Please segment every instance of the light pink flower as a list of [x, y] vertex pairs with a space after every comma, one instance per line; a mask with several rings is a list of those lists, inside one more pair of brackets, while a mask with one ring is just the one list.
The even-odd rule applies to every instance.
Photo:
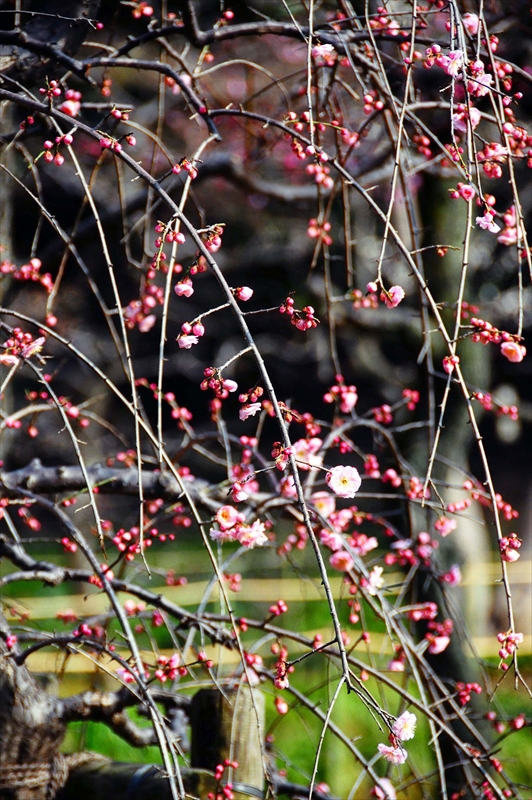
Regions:
[[177, 338], [178, 346], [182, 349], [190, 349], [193, 345], [197, 344], [199, 340], [197, 336], [193, 335], [182, 335]]
[[516, 227], [505, 227], [502, 231], [497, 238], [497, 242], [506, 246], [511, 246], [517, 243], [518, 238], [517, 229]]
[[263, 546], [268, 540], [265, 530], [265, 524], [256, 519], [251, 526], [243, 525], [239, 526], [237, 532], [237, 539], [242, 545], [251, 549], [256, 546]]
[[319, 539], [320, 543], [327, 547], [334, 552], [341, 550], [343, 548], [344, 542], [342, 536], [338, 533], [333, 532], [327, 529], [321, 529], [319, 535]]
[[0, 355], [0, 364], [7, 366], [15, 366], [20, 363], [20, 359], [16, 356], [12, 354], [4, 353]]
[[139, 331], [142, 333], [147, 333], [152, 329], [155, 324], [157, 319], [154, 314], [150, 314], [142, 319], [139, 323]]
[[399, 305], [400, 302], [404, 299], [405, 295], [405, 291], [401, 286], [395, 285], [390, 288], [387, 293], [383, 292], [381, 294], [381, 299], [385, 304], [389, 308], [393, 308]]
[[417, 721], [416, 715], [406, 710], [395, 722], [392, 727], [393, 732], [398, 739], [402, 741], [407, 741], [414, 738]]
[[340, 571], [345, 572], [350, 570], [354, 567], [354, 562], [352, 558], [348, 552], [344, 550], [337, 550], [330, 558], [330, 563], [332, 567]]
[[192, 282], [189, 280], [184, 280], [175, 284], [174, 291], [177, 296], [183, 296], [189, 298], [194, 292], [194, 288]]
[[74, 100], [70, 99], [64, 101], [57, 109], [62, 112], [71, 117], [76, 117], [79, 113], [81, 106], [81, 102]]
[[384, 579], [382, 578], [383, 568], [380, 566], [374, 566], [370, 573], [367, 588], [368, 593], [373, 596], [376, 595], [377, 590], [381, 588], [384, 584]]
[[500, 226], [493, 221], [493, 214], [488, 211], [483, 215], [476, 218], [476, 223], [479, 227], [483, 229], [488, 230], [493, 233], [497, 233], [501, 230]]
[[471, 35], [474, 36], [477, 34], [479, 25], [479, 18], [477, 14], [468, 12], [462, 15], [462, 24]]
[[27, 358], [39, 353], [42, 349], [45, 342], [46, 341], [44, 337], [39, 337], [25, 346], [21, 348], [20, 353], [22, 357]]
[[457, 525], [456, 521], [447, 517], [443, 514], [436, 522], [434, 526], [440, 535], [440, 536], [445, 537], [449, 534], [456, 529]]
[[328, 485], [334, 493], [341, 497], [348, 498], [354, 498], [361, 485], [361, 478], [357, 469], [350, 466], [336, 466], [329, 471], [326, 476], [326, 481]]
[[280, 482], [280, 490], [281, 496], [294, 498], [297, 497], [297, 491], [294, 480], [293, 476], [290, 475], [283, 478]]
[[336, 502], [333, 494], [323, 491], [313, 493], [310, 499], [312, 503], [320, 515], [326, 519], [335, 511]]
[[319, 467], [322, 463], [322, 455], [317, 453], [323, 442], [321, 438], [314, 437], [309, 440], [301, 439], [295, 442], [292, 447], [293, 454], [297, 462], [298, 466], [301, 470], [309, 470], [313, 467]]
[[518, 363], [522, 361], [526, 355], [526, 347], [525, 347], [517, 342], [511, 341], [501, 343], [501, 354], [510, 361], [516, 363]]
[[486, 95], [490, 92], [493, 81], [493, 77], [491, 74], [483, 73], [475, 76], [475, 79], [467, 81], [467, 89], [472, 96], [481, 97]]
[[467, 119], [469, 118], [473, 130], [477, 127], [481, 119], [481, 113], [475, 107], [471, 107], [468, 114], [467, 109], [453, 114], [453, 125], [458, 131], [467, 132]]
[[244, 302], [249, 300], [253, 296], [254, 290], [249, 287], [239, 287], [236, 291], [236, 297], [240, 300]]
[[440, 636], [436, 636], [432, 639], [431, 643], [428, 648], [428, 652], [431, 654], [438, 654], [444, 651], [448, 646], [450, 642], [450, 637], [446, 635], [442, 635]]
[[389, 762], [396, 765], [403, 764], [407, 761], [407, 753], [405, 749], [399, 746], [395, 747], [383, 744], [379, 744], [378, 749], [381, 755]]
[[379, 778], [377, 783], [371, 793], [379, 800], [396, 800], [397, 797], [395, 789], [391, 781], [387, 778]]
[[215, 518], [221, 530], [224, 531], [231, 529], [238, 522], [243, 522], [244, 516], [233, 507], [228, 505], [224, 505], [218, 509]]
[[231, 488], [231, 495], [234, 502], [242, 502], [248, 499], [249, 495], [244, 491], [240, 482], [235, 482]]
[[238, 386], [237, 382], [231, 379], [225, 379], [222, 383], [223, 388], [227, 390], [228, 392], [232, 393], [237, 391], [238, 390]]
[[247, 404], [241, 407], [239, 411], [239, 417], [241, 421], [244, 421], [255, 414], [260, 411], [262, 406], [260, 402], [255, 403]]
[[449, 571], [442, 576], [441, 580], [448, 585], [452, 587], [456, 586], [460, 584], [462, 579], [462, 574], [460, 568], [456, 563], [450, 567]]
[[447, 55], [439, 55], [436, 60], [437, 65], [443, 68], [444, 72], [452, 77], [456, 77], [459, 76], [464, 64], [463, 58], [463, 54], [461, 50], [453, 50]]

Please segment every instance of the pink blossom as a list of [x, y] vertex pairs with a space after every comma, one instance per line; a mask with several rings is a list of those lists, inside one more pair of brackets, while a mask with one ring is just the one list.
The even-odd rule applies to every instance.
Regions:
[[468, 12], [462, 15], [462, 24], [471, 35], [474, 36], [477, 34], [479, 25], [479, 18], [477, 14]]
[[444, 651], [448, 646], [450, 642], [450, 637], [446, 635], [442, 635], [440, 636], [434, 636], [431, 640], [431, 642], [428, 648], [428, 652], [431, 654], [438, 654]]
[[334, 495], [324, 491], [316, 492], [310, 498], [313, 505], [320, 515], [326, 519], [334, 512], [336, 503]]
[[292, 447], [293, 454], [301, 470], [308, 470], [312, 468], [321, 466], [322, 458], [318, 451], [323, 443], [322, 438], [314, 437], [309, 440], [301, 439], [295, 442]]
[[444, 72], [452, 77], [458, 77], [464, 65], [462, 50], [453, 50], [447, 55], [439, 55], [436, 59], [436, 64], [443, 68]]
[[441, 577], [441, 581], [452, 587], [456, 586], [460, 584], [462, 579], [462, 574], [460, 568], [456, 563], [449, 568], [451, 569]]
[[481, 113], [475, 107], [471, 107], [468, 112], [467, 108], [465, 108], [461, 111], [454, 113], [452, 118], [454, 127], [459, 131], [463, 132], [467, 132], [467, 119], [469, 118], [473, 131], [477, 127], [481, 119]]
[[251, 549], [256, 546], [263, 546], [268, 540], [265, 530], [265, 524], [256, 519], [251, 526], [242, 525], [238, 527], [237, 534], [237, 539], [242, 545]]
[[384, 579], [382, 578], [383, 568], [380, 566], [374, 566], [370, 573], [367, 588], [368, 593], [373, 596], [376, 595], [377, 590], [381, 588], [384, 584]]
[[313, 47], [312, 52], [312, 58], [317, 59], [323, 58], [325, 62], [328, 65], [334, 64], [334, 61], [336, 57], [336, 52], [334, 46], [330, 44], [318, 44]]
[[223, 388], [232, 393], [237, 391], [238, 389], [238, 384], [233, 380], [229, 379], [225, 379], [222, 383]]
[[326, 481], [328, 485], [334, 493], [341, 497], [348, 498], [354, 498], [361, 485], [361, 478], [357, 469], [350, 466], [336, 466], [329, 471], [326, 476]]
[[237, 522], [242, 522], [244, 519], [243, 515], [233, 507], [228, 505], [224, 505], [218, 509], [215, 518], [221, 530], [224, 531], [228, 530], [234, 527]]
[[405, 296], [405, 292], [403, 288], [398, 285], [393, 286], [386, 292], [383, 291], [380, 296], [382, 300], [388, 308], [393, 308], [399, 305], [399, 303], [403, 300]]
[[320, 543], [327, 547], [334, 552], [338, 551], [342, 549], [344, 544], [344, 541], [342, 537], [339, 533], [333, 532], [327, 529], [322, 529], [319, 534], [319, 539]]
[[192, 281], [184, 279], [183, 281], [177, 283], [174, 288], [174, 291], [178, 297], [179, 296], [190, 297], [194, 292]]
[[231, 488], [231, 495], [234, 502], [242, 502], [248, 499], [249, 495], [244, 491], [240, 482], [235, 482]]
[[500, 226], [493, 221], [493, 213], [486, 211], [484, 215], [476, 218], [476, 223], [479, 227], [483, 229], [488, 230], [493, 233], [497, 233], [501, 230]]
[[244, 302], [249, 300], [253, 296], [254, 290], [249, 287], [240, 287], [236, 290], [235, 294], [238, 299]]
[[518, 238], [517, 227], [505, 227], [502, 231], [497, 238], [497, 242], [506, 246], [511, 246], [517, 243]]
[[493, 75], [485, 73], [481, 73], [477, 75], [476, 74], [474, 79], [469, 80], [467, 84], [467, 89], [471, 95], [478, 97], [484, 96], [488, 94], [491, 88], [493, 81]]
[[260, 411], [262, 406], [260, 402], [255, 403], [247, 404], [241, 407], [239, 411], [239, 417], [241, 421], [244, 421], [255, 414]]
[[70, 99], [71, 100], [65, 100], [58, 108], [58, 110], [71, 117], [76, 117], [79, 112], [82, 104], [78, 101]]
[[190, 349], [193, 345], [197, 344], [199, 340], [197, 336], [193, 335], [182, 335], [177, 338], [177, 342], [179, 347], [183, 349]]
[[510, 361], [516, 363], [518, 363], [522, 361], [526, 355], [526, 347], [514, 341], [508, 341], [501, 344], [501, 354]]
[[378, 749], [380, 753], [386, 760], [395, 765], [404, 764], [407, 759], [407, 753], [405, 749], [399, 746], [394, 747], [383, 744], [379, 744]]
[[352, 558], [348, 552], [344, 550], [340, 550], [334, 553], [330, 558], [330, 563], [332, 567], [340, 571], [345, 572], [350, 570], [354, 567], [354, 562]]
[[0, 355], [0, 364], [7, 366], [15, 366], [20, 363], [20, 359], [16, 356], [12, 354], [4, 353]]
[[380, 800], [396, 800], [397, 797], [395, 789], [391, 781], [387, 778], [379, 778], [377, 783], [372, 791], [373, 796], [374, 796]]
[[434, 526], [435, 528], [442, 537], [445, 537], [455, 530], [457, 525], [456, 521], [447, 517], [443, 514], [436, 522]]
[[20, 349], [20, 355], [24, 358], [28, 358], [40, 352], [45, 342], [46, 341], [44, 337], [39, 337], [25, 346]]
[[280, 490], [281, 496], [286, 497], [297, 498], [297, 491], [294, 480], [293, 476], [290, 475], [283, 478], [280, 483]]
[[152, 329], [155, 324], [157, 319], [154, 314], [150, 314], [145, 317], [140, 321], [138, 326], [141, 333], [147, 333]]
[[388, 664], [387, 668], [393, 672], [405, 672], [405, 665], [403, 660], [397, 659], [392, 659]]
[[417, 721], [416, 715], [406, 710], [395, 722], [392, 727], [393, 732], [398, 739], [402, 741], [407, 741], [414, 738]]

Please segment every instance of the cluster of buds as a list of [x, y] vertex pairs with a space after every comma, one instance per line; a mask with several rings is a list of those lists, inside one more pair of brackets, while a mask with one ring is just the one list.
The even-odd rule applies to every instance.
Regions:
[[376, 90], [372, 90], [363, 96], [364, 105], [363, 106], [363, 112], [365, 115], [369, 115], [375, 112], [381, 111], [384, 107], [384, 103], [380, 100], [377, 99], [378, 97]]
[[[233, 785], [229, 780], [223, 787], [221, 786], [214, 792], [210, 791], [207, 795], [208, 800], [234, 800]], [[214, 777], [216, 781], [221, 782], [226, 768], [233, 769], [237, 769], [239, 765], [237, 761], [226, 759], [220, 764], [216, 765], [214, 772]], [[229, 14], [233, 12], [225, 12]]]
[[[43, 144], [44, 151], [37, 157], [36, 161], [42, 156], [45, 162], [49, 163], [53, 163], [57, 166], [62, 166], [65, 160], [63, 155], [59, 151], [60, 144], [71, 145], [73, 142], [73, 135], [69, 133], [55, 137], [54, 141], [49, 140], [45, 140]], [[55, 148], [55, 153], [51, 151]]]
[[451, 375], [459, 364], [460, 360], [459, 356], [455, 355], [445, 356], [442, 362], [443, 369], [446, 374]]
[[516, 562], [520, 557], [519, 550], [522, 544], [522, 540], [518, 538], [515, 533], [511, 533], [509, 536], [501, 538], [499, 543], [502, 560], [508, 562]]
[[[481, 488], [476, 486], [472, 481], [468, 479], [463, 484], [463, 489], [470, 492], [471, 499], [478, 502], [485, 507], [492, 508], [491, 496], [485, 493]], [[519, 517], [519, 512], [514, 509], [511, 504], [505, 501], [499, 493], [496, 493], [495, 498], [497, 509], [503, 514], [505, 521], [510, 521]], [[456, 510], [463, 510], [463, 508], [459, 508]], [[471, 501], [467, 504], [470, 505]], [[464, 508], [469, 506], [465, 505]]]
[[3, 344], [3, 351], [0, 355], [0, 364], [7, 366], [15, 366], [19, 364], [21, 359], [28, 358], [39, 353], [42, 349], [45, 342], [45, 337], [40, 337], [36, 339], [28, 332], [24, 332], [18, 327], [14, 327], [12, 334]]
[[391, 487], [397, 488], [402, 485], [402, 480], [395, 469], [389, 468], [382, 474], [381, 479], [383, 483], [390, 483]]
[[465, 184], [458, 181], [456, 189], [450, 189], [449, 194], [451, 199], [457, 199], [461, 198], [465, 200], [465, 201], [469, 201], [473, 199], [476, 193], [475, 187], [470, 184]]
[[46, 88], [43, 87], [39, 88], [39, 93], [42, 95], [47, 97], [51, 101], [55, 98], [59, 97], [62, 93], [61, 84], [56, 80], [47, 81], [46, 84]]
[[460, 309], [461, 319], [469, 319], [471, 314], [477, 314], [479, 311], [479, 307], [475, 305], [471, 304], [466, 301], [462, 301]]
[[218, 251], [222, 244], [222, 237], [224, 230], [224, 223], [220, 224], [216, 224], [197, 232], [200, 234], [206, 248], [209, 252], [214, 253]]
[[239, 402], [243, 404], [239, 411], [239, 418], [243, 421], [254, 415], [261, 410], [262, 404], [259, 399], [264, 393], [264, 389], [260, 386], [256, 386], [255, 388], [239, 395]]
[[154, 13], [153, 7], [143, 0], [140, 2], [128, 2], [123, 5], [128, 5], [132, 7], [132, 15], [134, 19], [140, 19], [144, 16], [150, 18]]
[[481, 686], [477, 683], [469, 683], [457, 682], [456, 685], [457, 695], [457, 699], [460, 705], [464, 706], [471, 701], [471, 693], [480, 694], [482, 690]]
[[407, 388], [402, 391], [402, 395], [406, 402], [406, 406], [409, 411], [414, 411], [420, 399], [420, 395], [418, 391]]
[[431, 141], [427, 135], [423, 134], [413, 134], [413, 141], [416, 145], [416, 150], [423, 156], [428, 159], [432, 158], [433, 154], [431, 147]]
[[482, 164], [482, 168], [486, 176], [490, 178], [501, 178], [503, 173], [501, 165], [507, 161], [509, 155], [508, 148], [496, 142], [486, 143], [483, 149], [476, 153], [477, 161]]
[[171, 171], [174, 174], [179, 174], [182, 170], [186, 172], [189, 176], [192, 181], [197, 177], [198, 173], [198, 169], [195, 164], [195, 162], [183, 157], [180, 161], [173, 165]]
[[378, 296], [374, 293], [369, 293], [364, 295], [360, 289], [356, 289], [351, 292], [350, 298], [353, 302], [353, 308], [358, 309], [362, 308], [369, 309], [376, 309], [378, 306]]
[[58, 110], [71, 117], [75, 117], [78, 115], [81, 108], [82, 93], [76, 90], [68, 89], [65, 93], [65, 100], [58, 108]]
[[242, 577], [240, 573], [227, 573], [223, 573], [224, 580], [226, 580], [229, 586], [229, 589], [234, 592], [240, 592], [242, 587]]
[[308, 238], [320, 240], [324, 244], [328, 246], [332, 244], [333, 240], [329, 232], [331, 229], [331, 223], [327, 221], [319, 221], [315, 218], [309, 220], [307, 231]]
[[365, 457], [364, 466], [364, 471], [366, 476], [373, 479], [378, 479], [381, 477], [380, 466], [377, 457], [373, 454], [369, 454]]
[[345, 414], [351, 413], [355, 406], [358, 400], [357, 388], [353, 385], [346, 385], [342, 375], [335, 375], [337, 383], [330, 387], [329, 391], [324, 395], [323, 399], [325, 403], [338, 403], [340, 411]]
[[381, 406], [370, 409], [375, 421], [384, 425], [393, 423], [393, 418], [392, 409], [389, 404], [384, 404]]
[[77, 550], [77, 544], [69, 539], [67, 536], [61, 538], [61, 544], [63, 548], [66, 553], [75, 553]]
[[376, 294], [380, 290], [379, 299], [389, 308], [394, 308], [398, 306], [405, 297], [405, 291], [401, 286], [397, 285], [392, 286], [389, 290], [386, 290], [383, 285], [376, 281], [370, 281], [366, 287], [368, 294]]
[[447, 619], [440, 623], [433, 621], [429, 622], [428, 625], [429, 631], [426, 633], [424, 638], [428, 641], [428, 652], [433, 655], [441, 653], [448, 647], [453, 629], [453, 622], [451, 619]]
[[275, 687], [280, 690], [286, 689], [289, 685], [288, 675], [294, 672], [294, 666], [287, 663], [288, 652], [287, 647], [276, 642], [271, 647], [271, 652], [279, 657], [276, 666], [276, 677], [274, 681]]
[[77, 638], [86, 637], [90, 637], [102, 639], [105, 637], [105, 630], [102, 626], [98, 625], [89, 626], [88, 624], [83, 622], [72, 633], [73, 636]]
[[[314, 180], [316, 184], [321, 186], [328, 191], [334, 187], [334, 179], [330, 176], [331, 169], [318, 162], [312, 164], [308, 164], [305, 169], [306, 173], [314, 176]], [[314, 150], [313, 146], [308, 146], [306, 150], [308, 154], [310, 150]], [[309, 232], [308, 235], [312, 238], [318, 238], [318, 233], [315, 237]], [[323, 153], [319, 153], [317, 157], [326, 155]], [[327, 233], [327, 230], [324, 225], [322, 229]], [[330, 231], [330, 223], [324, 223], [329, 226]], [[310, 231], [311, 226], [309, 222], [309, 231]], [[313, 230], [316, 226], [312, 225]]]
[[181, 660], [179, 654], [175, 653], [170, 657], [159, 656], [157, 660], [157, 668], [154, 673], [154, 676], [162, 683], [169, 679], [174, 680], [178, 675], [184, 677], [187, 673], [187, 668], [181, 665]]
[[0, 265], [0, 276], [10, 274], [16, 281], [30, 281], [36, 283], [40, 283], [49, 294], [53, 290], [54, 284], [50, 273], [41, 274], [40, 270], [42, 266], [42, 261], [38, 258], [31, 258], [29, 262], [19, 267], [8, 261], [3, 261]]
[[470, 399], [476, 399], [486, 411], [492, 411], [496, 410], [497, 416], [509, 416], [512, 420], [517, 421], [519, 418], [519, 408], [515, 405], [509, 405], [501, 404], [494, 400], [493, 396], [489, 393], [485, 392], [473, 392]]
[[294, 309], [295, 302], [291, 297], [287, 297], [285, 301], [279, 308], [280, 313], [289, 315], [292, 324], [299, 330], [305, 331], [317, 327], [319, 321], [314, 315], [314, 308], [311, 306], [305, 306], [302, 310]]
[[269, 607], [269, 612], [273, 617], [277, 617], [284, 613], [288, 612], [288, 606], [284, 600], [278, 600], [277, 603], [273, 604]]
[[[137, 327], [141, 333], [147, 333], [152, 329], [156, 322], [156, 316], [153, 312], [158, 305], [162, 305], [164, 301], [164, 290], [153, 282], [157, 274], [154, 263], [149, 268], [146, 274], [146, 278], [143, 284], [140, 297], [136, 300], [132, 300], [123, 311], [124, 320], [127, 328], [130, 329]], [[180, 272], [182, 268], [178, 263], [174, 267], [174, 272]]]
[[226, 399], [229, 395], [229, 393], [235, 393], [238, 389], [238, 385], [234, 380], [228, 379], [223, 379], [219, 370], [213, 367], [207, 367], [204, 371], [204, 379], [200, 385], [200, 389], [203, 391], [210, 389], [214, 392], [216, 398], [222, 400]]
[[164, 533], [160, 534], [157, 528], [151, 528], [141, 541], [140, 530], [136, 525], [127, 530], [120, 528], [113, 537], [112, 540], [119, 552], [123, 554], [125, 561], [130, 562], [134, 560], [135, 556], [141, 553], [144, 549], [152, 546], [154, 540], [157, 539], [162, 542], [171, 541], [175, 540], [175, 533], [166, 534]]
[[497, 636], [497, 640], [501, 646], [500, 647], [498, 654], [501, 660], [499, 667], [502, 671], [506, 671], [508, 668], [508, 664], [504, 663], [504, 660], [513, 655], [518, 647], [523, 641], [524, 637], [522, 633], [512, 633], [514, 632], [504, 633], [500, 632]]

